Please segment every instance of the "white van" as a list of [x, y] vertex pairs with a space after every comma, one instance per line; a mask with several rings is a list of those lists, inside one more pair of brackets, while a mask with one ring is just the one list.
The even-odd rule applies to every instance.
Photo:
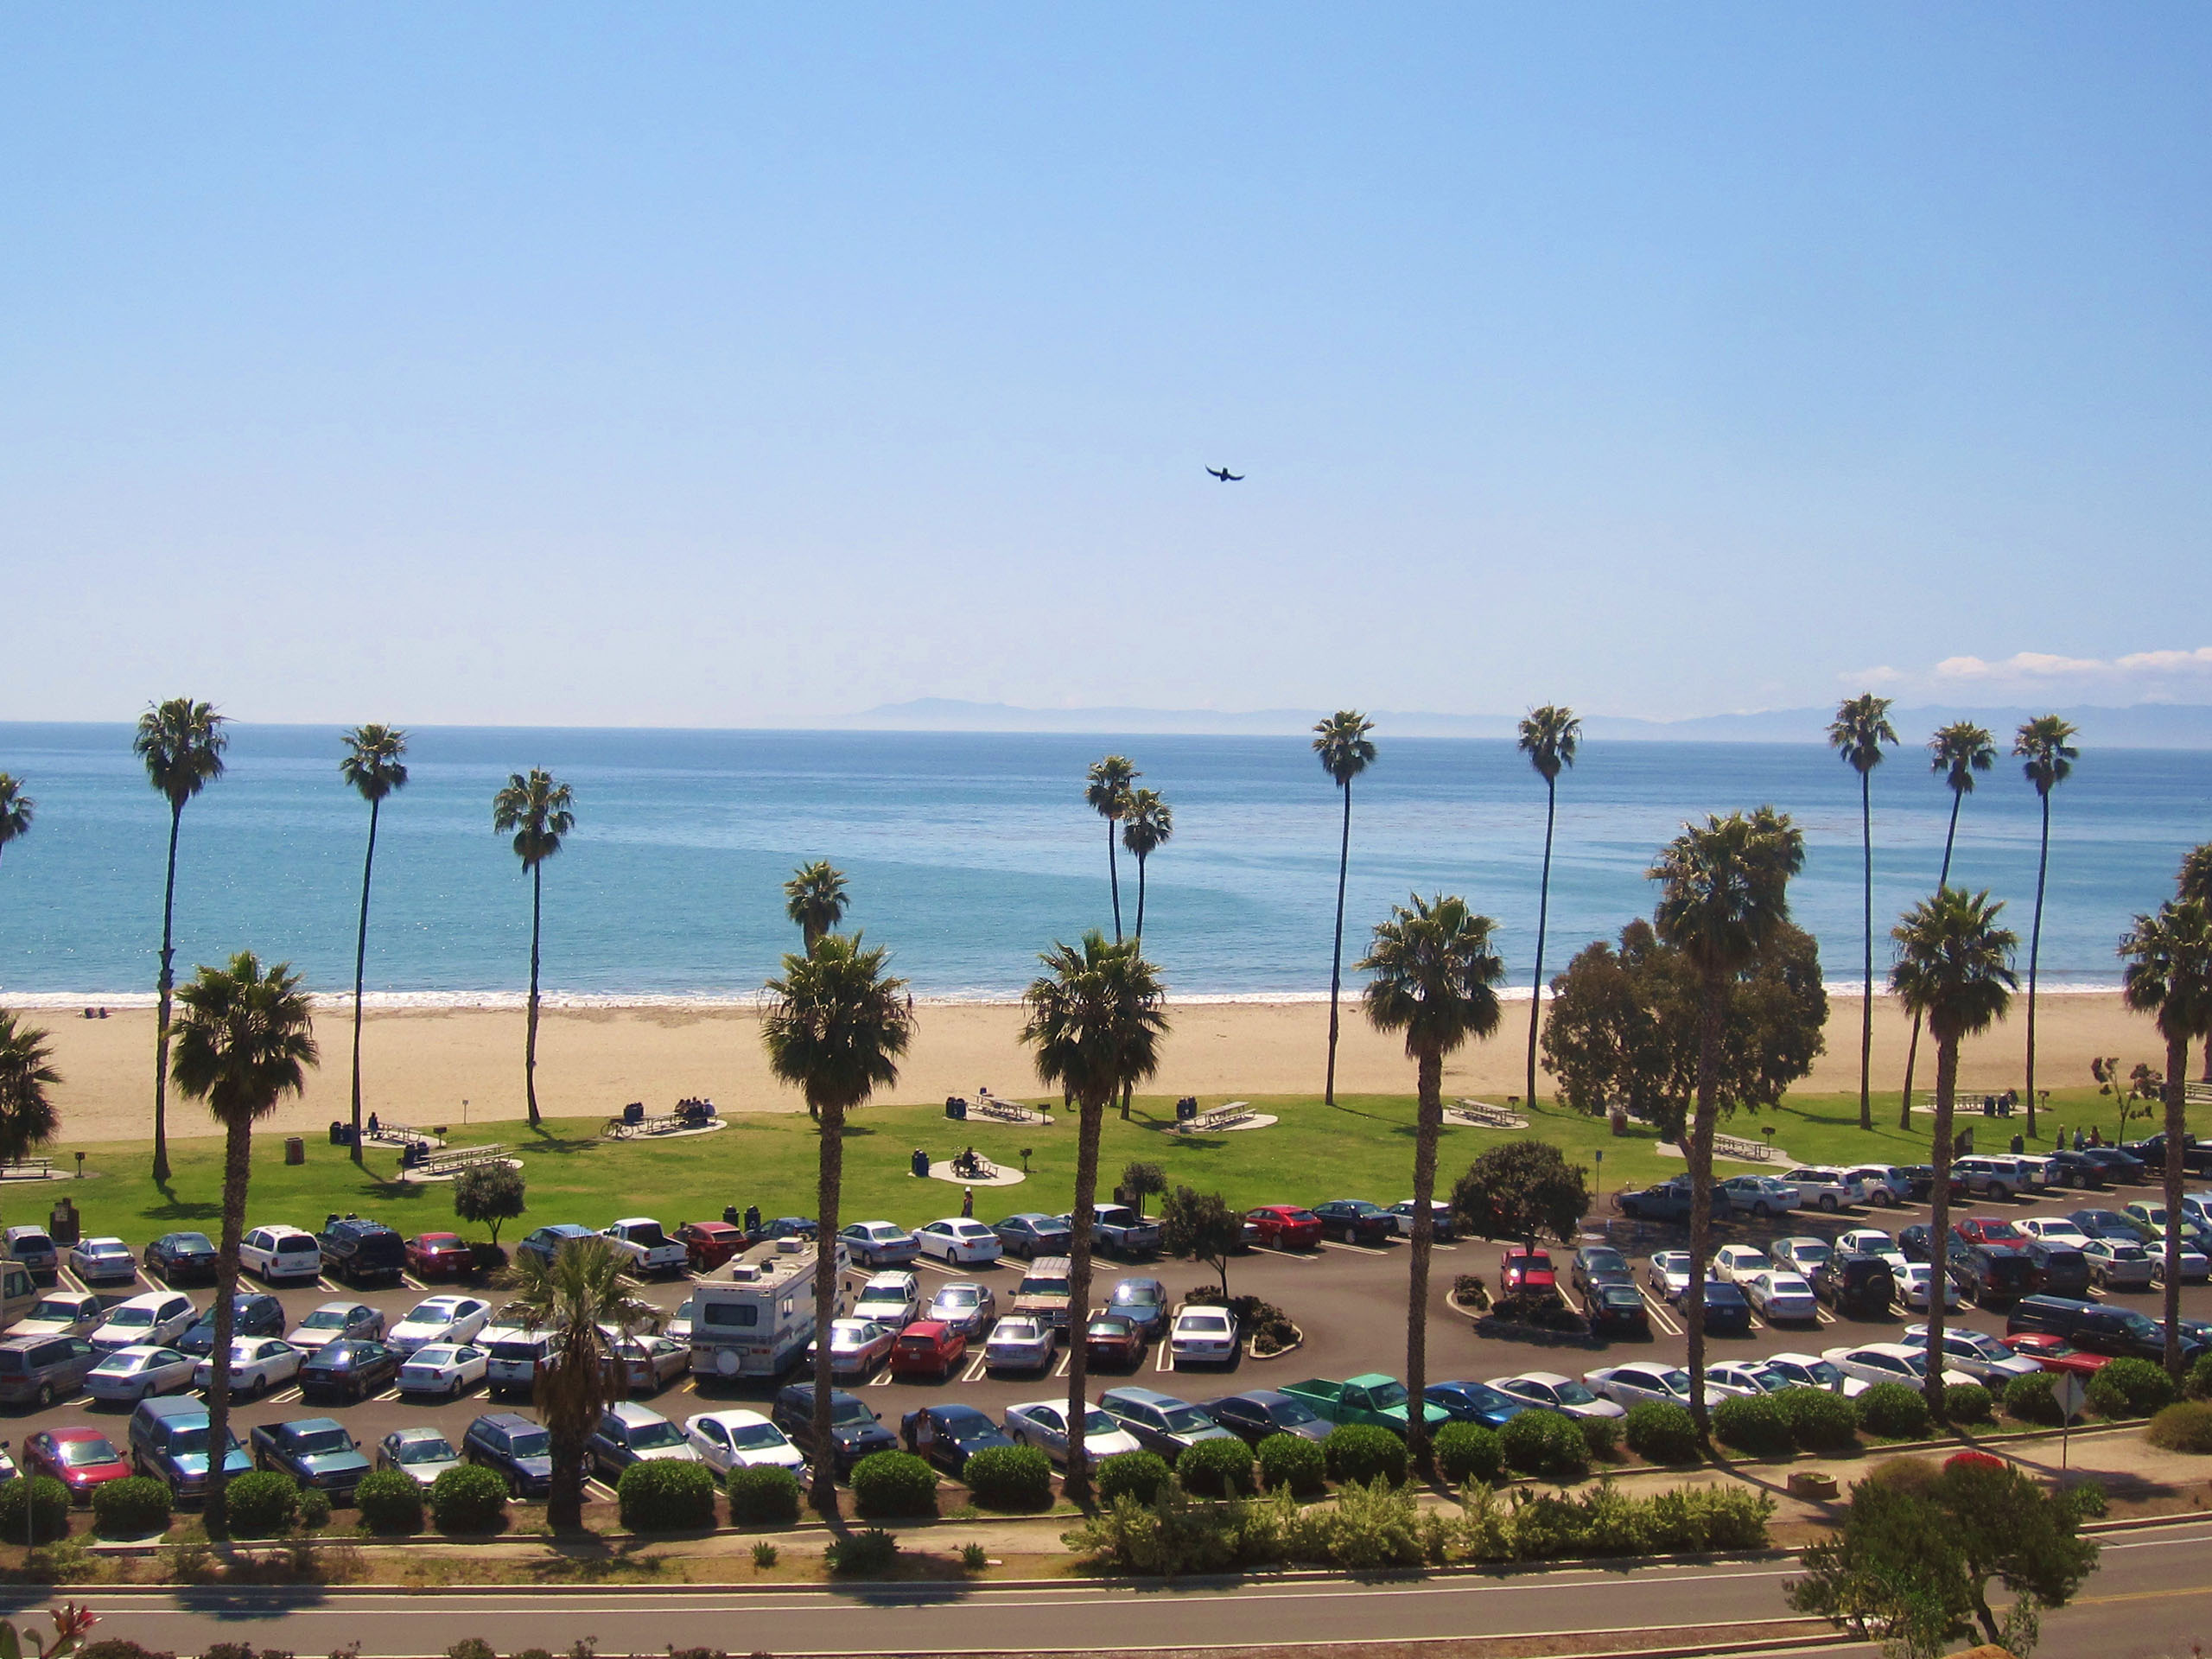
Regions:
[[550, 1332], [532, 1332], [518, 1326], [494, 1325], [482, 1331], [473, 1344], [488, 1355], [486, 1388], [493, 1397], [532, 1392], [538, 1374], [558, 1350]]
[[240, 1270], [256, 1274], [271, 1287], [280, 1281], [314, 1282], [320, 1278], [322, 1268], [321, 1249], [315, 1236], [296, 1228], [279, 1224], [252, 1229], [244, 1236], [239, 1248]]
[[[779, 1376], [802, 1359], [817, 1328], [813, 1279], [817, 1258], [814, 1243], [787, 1238], [752, 1252], [732, 1265], [730, 1280], [700, 1282], [692, 1294], [691, 1370], [700, 1376], [727, 1378]], [[845, 1249], [838, 1244], [839, 1268], [845, 1265]]]

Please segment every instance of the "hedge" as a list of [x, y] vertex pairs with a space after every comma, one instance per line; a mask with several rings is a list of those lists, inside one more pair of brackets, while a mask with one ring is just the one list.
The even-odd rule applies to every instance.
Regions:
[[616, 1485], [621, 1525], [639, 1532], [679, 1531], [713, 1527], [715, 1522], [715, 1478], [713, 1471], [702, 1463], [690, 1459], [649, 1459], [632, 1463], [622, 1471]]
[[1405, 1442], [1393, 1431], [1374, 1425], [1346, 1424], [1333, 1428], [1322, 1444], [1329, 1475], [1339, 1482], [1354, 1482], [1364, 1484], [1381, 1478], [1394, 1485], [1404, 1482], [1408, 1458]]
[[2113, 1359], [2091, 1376], [2087, 1389], [2088, 1402], [2097, 1411], [2110, 1418], [2142, 1417], [2172, 1402], [2177, 1393], [2171, 1377], [2161, 1367], [2139, 1358], [2120, 1357]]
[[728, 1471], [727, 1484], [732, 1523], [741, 1526], [783, 1526], [797, 1522], [801, 1509], [802, 1490], [798, 1478], [790, 1469], [775, 1465], [737, 1465]]
[[1538, 1408], [1516, 1413], [1499, 1431], [1500, 1445], [1510, 1466], [1522, 1472], [1559, 1481], [1577, 1480], [1588, 1474], [1589, 1448], [1574, 1421], [1553, 1409]]
[[300, 1497], [298, 1484], [291, 1475], [276, 1471], [257, 1471], [234, 1477], [226, 1486], [224, 1503], [225, 1523], [231, 1536], [245, 1538], [270, 1538], [290, 1530], [299, 1516]]
[[1758, 1459], [1782, 1459], [1795, 1455], [1796, 1444], [1791, 1422], [1770, 1395], [1723, 1398], [1714, 1408], [1712, 1421], [1714, 1434], [1722, 1443]]
[[1630, 1450], [1654, 1463], [1674, 1464], [1698, 1461], [1700, 1450], [1694, 1420], [1685, 1408], [1668, 1402], [1645, 1401], [1629, 1408], [1625, 1421], [1625, 1440]]
[[1171, 1471], [1163, 1459], [1148, 1451], [1135, 1451], [1114, 1454], [1103, 1460], [1096, 1469], [1095, 1491], [1098, 1503], [1109, 1506], [1122, 1496], [1129, 1496], [1141, 1503], [1150, 1504], [1169, 1481]]
[[1052, 1465], [1046, 1452], [1033, 1446], [989, 1447], [972, 1454], [963, 1465], [963, 1478], [980, 1506], [1000, 1510], [1031, 1510], [1049, 1508], [1053, 1500]]
[[2212, 1454], [2212, 1402], [2197, 1401], [2179, 1402], [2165, 1407], [2153, 1416], [2145, 1431], [2145, 1438], [2153, 1445], [2167, 1450], [2198, 1454]]
[[1505, 1455], [1497, 1433], [1485, 1426], [1469, 1422], [1452, 1422], [1440, 1427], [1433, 1440], [1433, 1452], [1439, 1471], [1455, 1489], [1472, 1479], [1492, 1486], [1497, 1484], [1504, 1471]]
[[1924, 1396], [1918, 1389], [1897, 1382], [1885, 1382], [1872, 1384], [1856, 1402], [1860, 1423], [1869, 1433], [1888, 1439], [1915, 1440], [1926, 1438], [1932, 1427], [1931, 1419]]
[[416, 1479], [398, 1469], [382, 1469], [365, 1475], [356, 1491], [356, 1507], [363, 1523], [372, 1532], [386, 1535], [409, 1535], [422, 1529], [425, 1510], [423, 1489]]
[[2003, 1405], [2007, 1414], [2020, 1421], [2050, 1426], [2057, 1426], [2063, 1419], [2054, 1392], [2056, 1376], [2047, 1370], [2015, 1377], [2005, 1388]]
[[2204, 1399], [2212, 1396], [2212, 1352], [2199, 1357], [2190, 1366], [2186, 1376], [2185, 1390], [2190, 1399]]
[[1854, 1449], [1858, 1440], [1858, 1415], [1849, 1402], [1827, 1389], [1799, 1385], [1781, 1390], [1770, 1396], [1787, 1423], [1799, 1449], [1818, 1452], [1839, 1452]]
[[[825, 1561], [833, 1573], [848, 1576], [885, 1573], [893, 1564], [899, 1550], [895, 1535], [881, 1529], [869, 1528], [830, 1545], [825, 1551]], [[871, 1457], [907, 1455], [887, 1452], [874, 1453]]]
[[1979, 1382], [1946, 1385], [1943, 1395], [1945, 1417], [1949, 1422], [1970, 1425], [1986, 1423], [1991, 1420], [1993, 1413], [1993, 1398], [1989, 1389]]
[[849, 1483], [860, 1510], [863, 1515], [893, 1516], [928, 1516], [937, 1514], [937, 1471], [918, 1454], [887, 1449], [865, 1456], [854, 1465]]
[[1185, 1490], [1195, 1495], [1214, 1497], [1247, 1497], [1255, 1491], [1255, 1459], [1251, 1449], [1239, 1438], [1203, 1440], [1185, 1447], [1176, 1460], [1175, 1473]]
[[104, 1483], [93, 1490], [92, 1506], [96, 1525], [103, 1538], [131, 1540], [165, 1534], [172, 1519], [172, 1495], [166, 1483], [148, 1477], [136, 1476]]
[[296, 1522], [301, 1531], [311, 1533], [321, 1530], [330, 1523], [333, 1509], [332, 1500], [327, 1492], [318, 1488], [309, 1486], [300, 1489]]
[[437, 1529], [447, 1533], [487, 1533], [503, 1530], [509, 1495], [505, 1482], [491, 1469], [466, 1463], [440, 1472], [429, 1491], [429, 1508]]
[[[14, 1542], [24, 1540], [29, 1528], [36, 1529], [30, 1535], [38, 1544], [53, 1541], [68, 1535], [72, 1503], [67, 1490], [61, 1481], [43, 1474], [27, 1480], [19, 1478], [0, 1486], [0, 1538]], [[31, 1506], [32, 1514], [27, 1519], [26, 1506]]]
[[1315, 1495], [1325, 1489], [1327, 1460], [1319, 1441], [1284, 1433], [1278, 1433], [1263, 1439], [1255, 1451], [1260, 1471], [1270, 1491], [1287, 1490], [1296, 1495]]
[[1592, 1459], [1611, 1459], [1617, 1456], [1621, 1444], [1621, 1421], [1607, 1416], [1583, 1416], [1573, 1420], [1582, 1436], [1589, 1457]]

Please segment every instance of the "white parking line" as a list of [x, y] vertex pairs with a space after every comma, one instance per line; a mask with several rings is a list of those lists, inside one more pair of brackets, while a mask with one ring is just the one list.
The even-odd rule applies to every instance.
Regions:
[[1332, 1250], [1345, 1250], [1374, 1256], [1386, 1255], [1392, 1253], [1385, 1248], [1363, 1246], [1346, 1242], [1325, 1240], [1321, 1241], [1321, 1248]]
[[1318, 1259], [1317, 1253], [1307, 1251], [1290, 1251], [1275, 1247], [1256, 1244], [1252, 1247], [1255, 1253], [1260, 1253], [1309, 1265]]
[[295, 1385], [267, 1397], [271, 1404], [288, 1404], [299, 1402], [303, 1396], [300, 1389]]
[[56, 1272], [57, 1280], [64, 1286], [75, 1294], [82, 1295], [93, 1294], [65, 1267], [57, 1266]]
[[972, 1383], [982, 1380], [985, 1374], [985, 1361], [980, 1351], [970, 1362], [960, 1379], [963, 1383]]
[[1059, 1358], [1056, 1368], [1052, 1374], [1054, 1379], [1063, 1379], [1068, 1375], [1071, 1356], [1064, 1352]]
[[1170, 1344], [1163, 1340], [1157, 1344], [1154, 1370], [1162, 1373], [1173, 1371], [1174, 1367]]
[[586, 1481], [587, 1491], [604, 1500], [613, 1500], [617, 1495], [615, 1491], [597, 1478], [593, 1478]]
[[1833, 1325], [1838, 1322], [1835, 1317], [1824, 1307], [1816, 1306], [1815, 1314], [1817, 1323], [1825, 1325]]
[[429, 1287], [411, 1275], [403, 1271], [401, 1274], [401, 1281], [404, 1287], [419, 1293], [428, 1293]]
[[340, 1287], [328, 1281], [327, 1277], [318, 1275], [314, 1282], [318, 1288], [327, 1294], [334, 1295], [340, 1294]]
[[1643, 1299], [1653, 1319], [1665, 1334], [1676, 1337], [1684, 1333], [1682, 1328], [1675, 1320], [1666, 1306], [1646, 1293]]

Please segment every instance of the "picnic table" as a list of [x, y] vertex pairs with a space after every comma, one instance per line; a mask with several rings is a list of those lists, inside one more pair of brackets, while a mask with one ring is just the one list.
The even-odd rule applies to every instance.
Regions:
[[1185, 1133], [1202, 1133], [1229, 1128], [1249, 1121], [1255, 1115], [1248, 1102], [1228, 1102], [1222, 1106], [1185, 1120], [1177, 1126]]
[[1715, 1152], [1734, 1158], [1756, 1161], [1769, 1161], [1774, 1155], [1774, 1148], [1764, 1141], [1755, 1141], [1736, 1136], [1716, 1134], [1714, 1137]]
[[505, 1164], [512, 1160], [507, 1148], [500, 1143], [489, 1143], [473, 1147], [430, 1148], [423, 1147], [419, 1156], [412, 1156], [413, 1147], [403, 1150], [403, 1170], [423, 1178], [455, 1174], [464, 1169], [486, 1164]]
[[44, 1155], [27, 1156], [0, 1164], [0, 1179], [48, 1179], [52, 1173], [51, 1159]]

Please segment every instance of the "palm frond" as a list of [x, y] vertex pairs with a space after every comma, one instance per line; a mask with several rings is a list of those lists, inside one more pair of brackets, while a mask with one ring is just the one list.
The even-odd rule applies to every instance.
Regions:
[[512, 849], [526, 873], [559, 852], [564, 836], [573, 830], [575, 823], [572, 790], [541, 768], [533, 768], [528, 774], [512, 773], [507, 785], [496, 793], [493, 806], [493, 827], [496, 833], [513, 832]]
[[170, 1076], [182, 1094], [204, 1101], [219, 1122], [253, 1121], [268, 1116], [284, 1096], [303, 1093], [306, 1071], [319, 1062], [310, 1003], [289, 963], [276, 963], [264, 972], [254, 952], [235, 954], [226, 969], [202, 968], [175, 994], [180, 1012], [174, 1021]]
[[1378, 1030], [1402, 1033], [1408, 1057], [1450, 1054], [1470, 1039], [1491, 1037], [1501, 1024], [1502, 1010], [1495, 988], [1504, 974], [1503, 961], [1494, 947], [1496, 924], [1490, 917], [1472, 913], [1457, 895], [1425, 899], [1414, 893], [1408, 906], [1394, 906], [1389, 918], [1375, 927], [1369, 953], [1357, 966], [1371, 976], [1363, 996], [1368, 1018]]
[[1344, 787], [1376, 760], [1377, 749], [1368, 735], [1374, 730], [1374, 722], [1357, 710], [1341, 710], [1316, 724], [1312, 746], [1325, 770], [1340, 787]]
[[227, 744], [226, 719], [208, 702], [180, 696], [149, 707], [140, 717], [134, 737], [133, 751], [143, 761], [150, 785], [165, 796], [175, 811], [225, 772], [223, 754]]
[[380, 802], [407, 784], [410, 773], [404, 760], [409, 744], [406, 732], [376, 722], [349, 729], [340, 738], [345, 752], [339, 765], [342, 779], [372, 803]]
[[1892, 700], [1878, 696], [1870, 692], [1843, 702], [1828, 729], [1828, 739], [1844, 760], [1862, 774], [1871, 772], [1883, 760], [1883, 745], [1895, 745], [1900, 741], [1888, 717]]
[[1923, 1018], [1937, 1040], [1958, 1042], [1983, 1031], [2006, 1014], [2017, 982], [2011, 964], [2018, 938], [1996, 920], [2005, 906], [1984, 890], [1975, 894], [1947, 885], [1906, 912], [1891, 931], [1899, 952], [1890, 976], [1890, 987], [1908, 1010]]
[[1517, 750], [1528, 756], [1533, 767], [1548, 782], [1555, 780], [1562, 768], [1574, 765], [1581, 733], [1580, 720], [1567, 706], [1547, 705], [1532, 709], [1518, 724]]

